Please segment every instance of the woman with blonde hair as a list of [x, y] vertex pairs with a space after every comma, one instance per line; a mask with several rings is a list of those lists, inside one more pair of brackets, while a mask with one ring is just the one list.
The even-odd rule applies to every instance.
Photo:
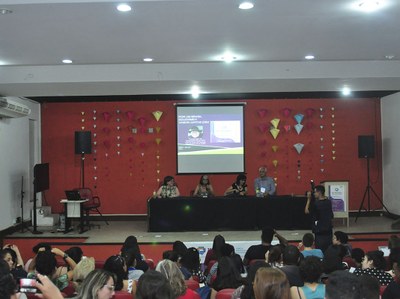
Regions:
[[200, 296], [186, 286], [183, 274], [179, 268], [176, 263], [166, 259], [159, 262], [156, 267], [156, 271], [160, 272], [168, 281], [171, 286], [174, 298], [181, 299], [196, 299]]
[[95, 268], [95, 261], [93, 257], [82, 257], [80, 261], [76, 266], [74, 270], [73, 277], [73, 284], [76, 291], [80, 291], [79, 290], [83, 281], [89, 273], [93, 271]]
[[285, 274], [280, 270], [276, 268], [261, 268], [257, 270], [253, 286], [254, 293], [256, 299], [290, 299], [290, 286]]
[[114, 275], [106, 270], [96, 269], [89, 273], [87, 277], [85, 278], [77, 295], [74, 299], [108, 299], [112, 298], [115, 294], [115, 282]]

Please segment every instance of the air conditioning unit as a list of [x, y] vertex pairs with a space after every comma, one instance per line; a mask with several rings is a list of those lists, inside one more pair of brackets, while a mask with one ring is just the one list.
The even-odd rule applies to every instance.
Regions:
[[[0, 118], [4, 117], [11, 118], [21, 117], [29, 115], [31, 113], [31, 109], [24, 105], [17, 102], [12, 99], [16, 97], [0, 97]], [[26, 98], [20, 97], [22, 98], [17, 98], [23, 100], [27, 100]]]

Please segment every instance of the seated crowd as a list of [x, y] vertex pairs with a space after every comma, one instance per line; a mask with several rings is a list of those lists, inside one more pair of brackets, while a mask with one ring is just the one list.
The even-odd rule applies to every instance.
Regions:
[[[314, 236], [310, 233], [306, 233], [299, 244], [291, 244], [272, 228], [264, 228], [261, 235], [261, 243], [249, 247], [243, 258], [235, 252], [235, 247], [227, 243], [222, 235], [215, 236], [212, 248], [207, 251], [203, 265], [201, 265], [199, 252], [195, 247], [187, 248], [183, 242], [177, 240], [170, 250], [165, 251], [155, 267], [153, 261], [145, 259], [134, 236], [127, 237], [120, 251], [106, 260], [100, 269], [96, 269], [94, 258], [84, 256], [80, 247], [73, 247], [65, 251], [52, 247], [45, 243], [39, 244], [33, 248], [34, 257], [25, 264], [16, 245], [7, 245], [1, 250], [0, 271], [0, 298], [47, 298], [51, 299], [72, 298], [92, 299], [114, 298], [118, 294], [123, 294], [129, 298], [154, 299], [217, 299], [221, 298], [244, 299], [339, 299], [380, 298], [387, 299], [400, 298], [400, 241], [396, 236], [390, 237], [389, 247], [391, 251], [388, 262], [381, 251], [372, 251], [365, 253], [361, 248], [352, 248], [345, 233], [339, 231], [335, 232], [331, 246], [324, 252], [314, 247]], [[35, 287], [42, 293], [39, 297], [29, 293], [19, 292], [19, 281], [25, 278], [33, 278]]]

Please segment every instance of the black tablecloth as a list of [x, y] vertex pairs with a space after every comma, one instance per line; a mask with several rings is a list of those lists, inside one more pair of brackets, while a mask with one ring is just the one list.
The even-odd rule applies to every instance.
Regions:
[[311, 229], [311, 223], [309, 215], [304, 215], [304, 209], [306, 202], [306, 197], [278, 196], [274, 196], [266, 198], [249, 197], [213, 197], [209, 198], [189, 197], [182, 197], [163, 199], [153, 198], [148, 201], [148, 230], [152, 232], [177, 231], [198, 231], [221, 230], [259, 230], [266, 226], [271, 226], [276, 229], [283, 229], [287, 230], [300, 229]]

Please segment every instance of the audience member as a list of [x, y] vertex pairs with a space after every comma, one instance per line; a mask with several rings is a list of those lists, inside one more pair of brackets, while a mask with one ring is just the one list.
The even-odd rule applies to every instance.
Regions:
[[192, 278], [197, 281], [201, 283], [205, 283], [205, 278], [200, 268], [200, 258], [199, 253], [197, 249], [193, 247], [187, 249], [181, 260], [181, 270], [186, 280]]
[[243, 263], [247, 266], [251, 260], [258, 259], [265, 259], [265, 255], [268, 250], [270, 249], [272, 240], [273, 240], [274, 234], [278, 239], [281, 245], [287, 245], [287, 240], [277, 233], [274, 229], [270, 227], [267, 227], [262, 230], [261, 239], [261, 244], [257, 245], [253, 245], [248, 248], [244, 257]]
[[173, 243], [173, 245], [172, 250], [176, 252], [177, 253], [179, 257], [178, 262], [181, 259], [186, 252], [188, 248], [187, 247], [182, 241], [178, 240]]
[[172, 288], [171, 288], [170, 284], [165, 276], [159, 272], [153, 270], [149, 270], [141, 276], [138, 282], [138, 286], [135, 298], [140, 299], [176, 299], [173, 294]]
[[249, 266], [248, 272], [246, 278], [246, 282], [236, 289], [232, 295], [232, 299], [255, 299], [254, 293], [253, 286], [254, 281], [257, 270], [263, 267], [269, 267], [269, 266], [266, 262], [262, 261], [256, 261], [256, 262]]
[[291, 287], [291, 299], [309, 299], [324, 298], [325, 294], [325, 285], [319, 282], [320, 277], [323, 271], [322, 268], [322, 263], [319, 257], [313, 256], [308, 256], [301, 262], [299, 268], [301, 277], [304, 282], [304, 286], [300, 287]]
[[74, 287], [77, 292], [80, 288], [82, 283], [88, 274], [94, 270], [95, 268], [95, 261], [93, 257], [82, 257], [76, 266], [73, 272], [73, 279], [72, 279]]
[[393, 263], [393, 269], [395, 278], [394, 279], [386, 288], [382, 295], [382, 299], [396, 299], [400, 298], [400, 255], [397, 255], [395, 260], [394, 258]]
[[1, 259], [5, 260], [9, 266], [10, 268], [10, 272], [14, 278], [17, 282], [18, 283], [21, 278], [25, 278], [27, 277], [27, 273], [24, 269], [23, 261], [17, 246], [15, 245], [10, 245], [8, 244], [4, 246], [4, 248], [0, 251], [0, 255]]
[[157, 264], [156, 271], [157, 271], [164, 275], [165, 278], [167, 278], [173, 292], [174, 298], [181, 299], [195, 299], [199, 296], [192, 290], [188, 288], [185, 283], [184, 277], [178, 266], [173, 262], [169, 260], [162, 260]]
[[122, 246], [120, 253], [120, 255], [124, 255], [126, 251], [133, 251], [136, 259], [136, 268], [145, 272], [147, 271], [149, 267], [147, 263], [145, 261], [145, 256], [141, 254], [140, 248], [136, 237], [132, 235], [126, 238]]
[[135, 249], [131, 248], [124, 251], [124, 253], [122, 256], [125, 260], [127, 268], [128, 274], [128, 279], [136, 280], [137, 281], [144, 272], [141, 270], [136, 268], [137, 261], [136, 260], [136, 253]]
[[276, 190], [275, 183], [274, 179], [266, 175], [267, 173], [267, 167], [263, 166], [259, 168], [259, 177], [254, 180], [254, 189], [257, 197], [265, 197], [270, 195], [274, 195]]
[[299, 248], [303, 247], [303, 251], [301, 251], [302, 254], [304, 258], [308, 257], [309, 256], [315, 256], [321, 259], [324, 257], [323, 253], [320, 249], [314, 248], [313, 249], [314, 241], [314, 235], [310, 233], [307, 233], [303, 235], [302, 242], [300, 243], [299, 244], [298, 248], [301, 249]]
[[77, 265], [80, 262], [83, 256], [83, 252], [81, 248], [77, 246], [73, 246], [66, 250], [65, 249], [65, 253], [69, 255], [75, 262]]
[[178, 188], [176, 185], [174, 178], [171, 176], [166, 176], [163, 181], [163, 183], [158, 190], [156, 194], [157, 197], [160, 198], [169, 198], [181, 196]]
[[311, 192], [307, 192], [307, 201], [305, 209], [305, 213], [311, 213], [313, 224], [313, 232], [315, 236], [315, 247], [322, 250], [323, 253], [332, 243], [332, 227], [333, 229], [332, 221], [333, 217], [332, 204], [330, 200], [325, 196], [325, 187], [321, 185], [316, 185], [314, 191], [314, 195], [315, 201], [311, 204]]
[[347, 268], [346, 267], [342, 260], [345, 252], [345, 249], [340, 245], [332, 245], [327, 248], [327, 249], [324, 254], [324, 257], [322, 262], [323, 266], [323, 272], [324, 272], [321, 277], [321, 281], [326, 281], [329, 277], [330, 273], [331, 273], [338, 270], [344, 270]]
[[179, 261], [179, 257], [178, 253], [173, 250], [168, 250], [164, 251], [162, 255], [162, 259], [167, 259], [177, 263]]
[[[233, 257], [235, 254], [235, 250], [233, 245], [226, 243], [221, 247], [221, 254], [220, 258], [225, 257]], [[215, 279], [217, 274], [218, 266], [218, 259], [213, 265], [209, 271], [206, 278], [206, 283], [210, 286]]]
[[395, 248], [399, 248], [400, 246], [400, 238], [396, 235], [391, 235], [389, 239], [388, 240], [388, 248], [391, 250]]
[[218, 262], [218, 268], [216, 277], [212, 285], [211, 295], [210, 299], [215, 299], [217, 292], [223, 289], [229, 288], [233, 288], [235, 289], [247, 282], [242, 278], [233, 261], [231, 257], [221, 257]]
[[284, 248], [283, 255], [282, 254], [283, 265], [281, 269], [285, 274], [291, 287], [294, 286], [303, 286], [303, 281], [300, 275], [299, 267], [298, 266], [302, 257], [302, 256], [299, 250], [296, 246], [292, 245], [289, 245]]
[[382, 251], [377, 250], [375, 251], [371, 251], [366, 254], [362, 262], [362, 268], [357, 268], [353, 273], [358, 276], [365, 274], [371, 275], [376, 277], [380, 283], [380, 284], [385, 286], [392, 282], [393, 280], [392, 276], [388, 273], [385, 272], [386, 262]]
[[380, 297], [380, 284], [376, 277], [369, 275], [361, 275], [360, 277], [359, 275], [360, 291], [360, 298], [365, 299], [379, 299]]
[[115, 275], [115, 281], [114, 279], [115, 286], [115, 290], [118, 291], [122, 290], [135, 295], [136, 289], [136, 284], [134, 280], [128, 278], [127, 269], [125, 261], [123, 257], [119, 255], [113, 255], [106, 260], [103, 269]]
[[351, 256], [354, 262], [355, 262], [356, 268], [361, 268], [361, 264], [363, 259], [365, 255], [365, 252], [360, 248], [353, 248], [352, 251]]
[[[16, 299], [17, 295], [16, 291], [17, 289], [17, 285], [10, 272], [10, 268], [8, 263], [3, 259], [0, 259], [0, 298], [5, 299]], [[22, 297], [25, 298], [27, 297]]]
[[214, 195], [214, 191], [209, 179], [208, 175], [202, 175], [199, 183], [196, 187], [193, 195], [197, 197], [209, 197]]
[[[39, 291], [44, 299], [62, 299], [64, 298], [60, 291], [52, 282], [48, 277], [40, 274], [37, 274], [37, 279], [35, 283], [35, 286]], [[20, 299], [24, 299], [21, 297], [17, 298]], [[87, 297], [85, 298], [89, 299], [91, 298]], [[98, 297], [98, 299], [103, 299], [99, 297]]]
[[[50, 244], [41, 242], [37, 244], [32, 248], [32, 252], [34, 253], [34, 256], [36, 256], [40, 248], [43, 248], [43, 250], [51, 250], [51, 246]], [[26, 261], [24, 268], [26, 272], [29, 272], [29, 266], [33, 258], [31, 258]]]
[[284, 273], [280, 270], [276, 268], [263, 268], [258, 269], [255, 276], [253, 288], [255, 296], [255, 299], [290, 299], [290, 294], [289, 283]]
[[221, 256], [221, 249], [224, 244], [225, 244], [225, 240], [223, 236], [222, 235], [218, 235], [214, 237], [212, 248], [208, 250], [204, 262], [205, 266], [209, 266], [208, 265], [211, 260], [218, 260]]
[[360, 283], [358, 278], [354, 275], [346, 271], [339, 270], [333, 272], [329, 277], [329, 279], [326, 285], [325, 296], [326, 299], [360, 299]]
[[248, 191], [246, 182], [247, 178], [246, 175], [242, 174], [239, 174], [237, 177], [235, 182], [225, 191], [224, 195], [227, 196], [246, 196]]
[[279, 243], [278, 245], [271, 246], [270, 249], [266, 252], [265, 256], [265, 260], [270, 266], [275, 268], [275, 267], [279, 268], [283, 266], [282, 261], [282, 247]]
[[333, 236], [332, 239], [332, 244], [335, 245], [341, 245], [346, 249], [345, 254], [345, 256], [351, 256], [352, 247], [351, 244], [348, 243], [348, 235], [345, 233], [341, 231], [335, 231]]
[[89, 273], [82, 283], [82, 285], [77, 296], [73, 299], [108, 299], [112, 298], [115, 294], [115, 280], [113, 274], [105, 270], [100, 269], [96, 269]]

